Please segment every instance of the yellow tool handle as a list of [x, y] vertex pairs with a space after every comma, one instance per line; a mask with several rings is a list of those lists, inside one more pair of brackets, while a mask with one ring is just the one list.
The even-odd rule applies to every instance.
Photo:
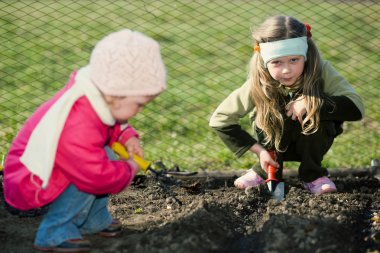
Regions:
[[[118, 142], [114, 142], [112, 145], [112, 150], [122, 158], [125, 159], [129, 159], [130, 156], [126, 149], [122, 144]], [[133, 155], [133, 159], [146, 174], [151, 164], [151, 162], [145, 160], [141, 157], [137, 155]]]

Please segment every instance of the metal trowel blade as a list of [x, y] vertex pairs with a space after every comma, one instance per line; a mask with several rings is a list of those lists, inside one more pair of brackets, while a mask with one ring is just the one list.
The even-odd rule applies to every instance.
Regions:
[[285, 191], [284, 182], [269, 181], [268, 183], [267, 181], [267, 185], [272, 196], [272, 199], [277, 199], [275, 200], [282, 201], [285, 197]]

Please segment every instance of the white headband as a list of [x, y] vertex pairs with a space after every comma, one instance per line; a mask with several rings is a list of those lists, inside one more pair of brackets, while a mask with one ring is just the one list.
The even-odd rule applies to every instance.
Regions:
[[306, 55], [308, 50], [307, 37], [299, 37], [295, 38], [276, 41], [273, 42], [259, 43], [260, 47], [260, 53], [262, 57], [264, 62], [264, 66], [267, 67], [267, 63], [272, 60], [280, 57], [294, 55], [299, 55], [304, 56], [306, 62], [307, 58]]

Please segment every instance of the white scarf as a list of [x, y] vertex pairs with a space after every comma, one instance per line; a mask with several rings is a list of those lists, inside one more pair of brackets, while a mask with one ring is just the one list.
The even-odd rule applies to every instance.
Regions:
[[60, 97], [49, 109], [40, 121], [33, 131], [29, 139], [23, 154], [20, 159], [21, 161], [31, 173], [39, 177], [42, 181], [42, 188], [46, 188], [48, 184], [52, 171], [55, 159], [59, 139], [66, 120], [72, 107], [77, 100], [84, 95], [89, 99], [91, 105], [103, 123], [109, 126], [113, 126], [115, 122], [101, 93], [94, 85], [91, 81], [89, 75], [89, 67], [87, 66], [80, 69], [75, 78], [75, 84]]

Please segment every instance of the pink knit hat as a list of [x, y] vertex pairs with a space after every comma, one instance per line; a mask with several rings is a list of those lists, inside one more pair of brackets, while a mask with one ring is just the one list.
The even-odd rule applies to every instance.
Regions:
[[104, 94], [114, 96], [139, 96], [156, 95], [166, 89], [166, 70], [160, 54], [160, 46], [156, 41], [138, 32], [125, 29], [109, 34], [97, 43], [91, 55], [90, 62], [90, 77], [92, 81]]

